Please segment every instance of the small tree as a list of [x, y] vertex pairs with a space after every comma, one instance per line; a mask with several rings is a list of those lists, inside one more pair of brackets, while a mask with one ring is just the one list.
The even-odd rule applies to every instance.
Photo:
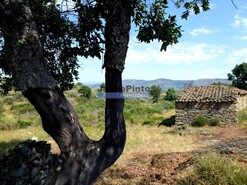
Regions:
[[158, 100], [162, 91], [162, 90], [159, 85], [152, 85], [150, 89], [149, 95], [152, 96], [153, 101], [154, 103], [158, 102]]
[[175, 89], [173, 88], [169, 88], [166, 93], [166, 97], [165, 95], [164, 99], [170, 101], [175, 101], [177, 97], [177, 94]]
[[247, 63], [244, 62], [240, 64], [235, 66], [233, 70], [232, 69], [232, 73], [228, 73], [228, 80], [232, 80], [232, 85], [238, 88], [243, 89], [247, 89]]
[[105, 90], [105, 83], [102, 83], [100, 86], [99, 92], [104, 92]]
[[92, 91], [90, 87], [83, 85], [82, 85], [78, 91], [81, 95], [81, 96], [86, 98], [89, 99], [91, 97], [92, 93]]

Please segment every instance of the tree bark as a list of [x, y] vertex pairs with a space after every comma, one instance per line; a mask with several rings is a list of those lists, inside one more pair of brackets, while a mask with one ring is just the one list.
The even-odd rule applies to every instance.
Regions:
[[[106, 99], [105, 116], [105, 132], [101, 140], [96, 142], [88, 138], [80, 124], [77, 114], [64, 95], [56, 86], [56, 82], [47, 69], [44, 58], [35, 23], [27, 0], [3, 0], [0, 4], [0, 25], [4, 38], [5, 61], [8, 61], [7, 68], [4, 70], [13, 75], [13, 78], [17, 85], [24, 95], [34, 106], [41, 117], [44, 130], [57, 142], [64, 160], [62, 169], [55, 184], [58, 185], [73, 185], [77, 184], [86, 185], [92, 185], [101, 172], [114, 163], [122, 153], [125, 143], [126, 135], [125, 124], [123, 115], [124, 99], [120, 98]], [[106, 22], [106, 47], [104, 68], [106, 68], [106, 92], [117, 92], [121, 94], [122, 90], [122, 73], [124, 66], [129, 38], [130, 22], [130, 6], [125, 1], [113, 1], [114, 9], [110, 11], [108, 19]]]

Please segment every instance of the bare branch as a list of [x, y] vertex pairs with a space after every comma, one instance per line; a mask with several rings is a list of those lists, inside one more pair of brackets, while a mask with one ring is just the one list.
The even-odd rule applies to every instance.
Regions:
[[231, 0], [232, 3], [237, 10], [238, 8], [234, 2], [234, 0]]

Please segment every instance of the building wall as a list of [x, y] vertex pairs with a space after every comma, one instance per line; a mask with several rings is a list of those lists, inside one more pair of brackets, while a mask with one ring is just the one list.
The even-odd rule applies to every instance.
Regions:
[[239, 97], [238, 95], [237, 105], [237, 109], [238, 111], [242, 110], [247, 107], [247, 96], [245, 95], [240, 95]]
[[176, 102], [176, 125], [191, 124], [193, 124], [197, 116], [203, 116], [207, 118], [208, 122], [210, 122], [214, 117], [218, 117], [220, 119], [221, 123], [230, 124], [237, 124], [238, 120], [237, 115], [237, 111], [238, 107], [242, 107], [242, 103], [231, 103], [233, 102], [219, 103], [216, 102], [212, 103], [204, 103], [184, 102]]

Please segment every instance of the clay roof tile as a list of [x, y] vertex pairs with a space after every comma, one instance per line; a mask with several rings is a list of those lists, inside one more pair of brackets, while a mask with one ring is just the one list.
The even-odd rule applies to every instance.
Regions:
[[228, 86], [211, 85], [209, 86], [198, 86], [189, 88], [184, 90], [181, 95], [180, 95], [176, 101], [179, 102], [232, 102], [236, 101], [238, 95], [247, 95], [247, 91]]

